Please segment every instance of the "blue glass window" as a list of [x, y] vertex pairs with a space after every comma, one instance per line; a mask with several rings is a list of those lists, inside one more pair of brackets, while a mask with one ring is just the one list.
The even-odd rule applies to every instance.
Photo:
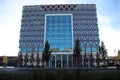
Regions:
[[72, 30], [71, 19], [71, 15], [64, 15], [60, 14], [62, 15], [47, 15], [46, 18], [46, 40], [48, 40], [50, 44], [50, 47], [53, 48], [57, 48], [62, 51], [66, 49], [67, 48], [72, 48]]
[[32, 47], [28, 47], [27, 49], [28, 51], [32, 51], [33, 50]]
[[26, 54], [26, 48], [24, 47], [23, 46], [21, 50], [23, 54]]

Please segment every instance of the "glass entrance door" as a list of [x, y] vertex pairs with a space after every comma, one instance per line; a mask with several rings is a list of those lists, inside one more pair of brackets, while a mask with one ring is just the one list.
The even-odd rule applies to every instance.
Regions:
[[59, 60], [56, 61], [56, 66], [57, 68], [61, 68], [61, 61]]

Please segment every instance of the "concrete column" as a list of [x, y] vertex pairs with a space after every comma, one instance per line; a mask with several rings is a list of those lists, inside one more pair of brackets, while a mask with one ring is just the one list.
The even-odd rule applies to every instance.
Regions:
[[96, 65], [94, 66], [95, 68], [97, 64], [96, 61], [96, 56], [95, 58], [96, 54], [94, 57], [94, 62]]
[[23, 55], [23, 67], [24, 65], [24, 56], [26, 55]]
[[63, 68], [63, 64], [62, 57], [62, 53], [61, 55], [61, 68]]
[[83, 55], [83, 67], [85, 67], [85, 66], [84, 63], [85, 65], [84, 58], [85, 52]]
[[82, 62], [81, 60], [82, 64], [82, 67], [84, 67], [83, 56], [82, 54], [81, 58]]
[[94, 67], [96, 67], [96, 63], [97, 65], [95, 58], [94, 59]]
[[51, 61], [49, 59], [49, 64], [48, 68], [50, 68], [50, 63]]
[[73, 55], [72, 57], [72, 69], [73, 67]]
[[28, 63], [30, 66], [30, 53], [28, 56]]
[[88, 59], [88, 68], [90, 68], [90, 59], [89, 54], [87, 55]]
[[56, 67], [56, 54], [55, 56], [55, 69]]
[[40, 68], [41, 66], [41, 58], [38, 59], [40, 60], [39, 62]]
[[68, 62], [68, 55], [70, 54], [67, 54], [67, 69], [69, 67]]

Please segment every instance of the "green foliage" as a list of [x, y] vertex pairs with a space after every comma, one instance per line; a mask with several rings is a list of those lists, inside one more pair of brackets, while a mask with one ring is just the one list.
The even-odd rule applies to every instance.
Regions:
[[118, 50], [118, 52], [117, 59], [120, 60], [120, 50]]
[[106, 59], [107, 55], [107, 48], [106, 50], [103, 40], [101, 43], [101, 46], [99, 47], [99, 51], [102, 56], [102, 59]]
[[45, 44], [45, 47], [42, 55], [42, 59], [47, 62], [49, 61], [51, 55], [50, 46], [48, 42], [48, 39]]
[[74, 63], [74, 67], [76, 67], [80, 66], [81, 53], [80, 43], [79, 45], [80, 42], [78, 38], [75, 42], [74, 50], [73, 57]]
[[79, 56], [81, 51], [81, 49], [79, 43], [80, 42], [78, 38], [75, 43], [74, 51], [74, 55], [75, 55]]
[[120, 54], [120, 50], [118, 50], [118, 54]]

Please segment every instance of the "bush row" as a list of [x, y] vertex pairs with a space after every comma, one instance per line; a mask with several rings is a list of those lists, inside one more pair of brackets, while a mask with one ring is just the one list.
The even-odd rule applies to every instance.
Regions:
[[82, 72], [79, 70], [70, 71], [66, 70], [56, 70], [52, 71], [42, 70], [31, 70], [30, 72], [26, 73], [0, 73], [0, 80], [120, 80], [120, 72]]

